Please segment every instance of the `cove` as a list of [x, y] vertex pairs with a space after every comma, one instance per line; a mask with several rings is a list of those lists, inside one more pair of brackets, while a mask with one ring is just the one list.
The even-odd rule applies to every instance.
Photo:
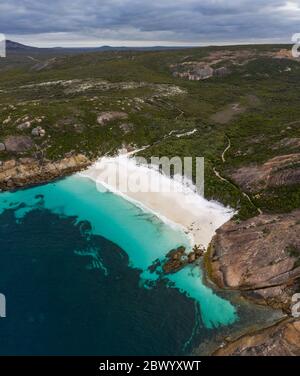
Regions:
[[[110, 308], [110, 300], [106, 298], [106, 305], [101, 307], [102, 310], [111, 310], [128, 311], [132, 307], [126, 307], [126, 293], [133, 293], [126, 290], [128, 281], [123, 284], [124, 292], [118, 282], [109, 280], [114, 276], [115, 261], [109, 259], [117, 254], [124, 260], [117, 263], [122, 263], [122, 269], [131, 282], [131, 288], [136, 296], [143, 295], [143, 300], [159, 293], [166, 298], [160, 301], [162, 313], [169, 309], [174, 311], [179, 319], [177, 330], [182, 332], [181, 344], [174, 345], [174, 354], [184, 353], [195, 340], [200, 340], [219, 328], [233, 324], [238, 318], [236, 310], [232, 303], [217, 294], [202, 282], [202, 272], [199, 266], [186, 268], [177, 273], [162, 279], [148, 270], [155, 260], [164, 258], [170, 250], [181, 245], [189, 247], [189, 239], [182, 230], [165, 223], [153, 214], [142, 209], [112, 192], [99, 192], [94, 182], [81, 176], [76, 175], [53, 183], [17, 191], [0, 193], [0, 213], [2, 233], [0, 256], [15, 243], [21, 245], [15, 251], [20, 259], [18, 265], [18, 272], [22, 274], [22, 262], [26, 263], [26, 251], [23, 255], [20, 249], [22, 242], [16, 238], [14, 234], [4, 231], [5, 224], [14, 221], [14, 227], [21, 231], [25, 223], [32, 219], [32, 238], [38, 238], [38, 225], [34, 225], [37, 216], [41, 216], [39, 224], [51, 218], [51, 224], [59, 219], [62, 221], [58, 231], [64, 232], [64, 223], [72, 218], [72, 226], [80, 229], [85, 241], [91, 243], [80, 246], [80, 242], [70, 236], [62, 240], [52, 239], [53, 233], [44, 235], [44, 243], [40, 245], [43, 249], [43, 255], [47, 257], [47, 248], [51, 249], [50, 237], [55, 247], [61, 242], [71, 244], [72, 256], [72, 278], [75, 278], [74, 272], [84, 267], [84, 276], [79, 273], [78, 278], [90, 278], [86, 273], [93, 276], [96, 270], [97, 286], [93, 286], [93, 304], [97, 304], [97, 294], [108, 288], [106, 284], [111, 284], [111, 296], [122, 294], [123, 303], [118, 308], [117, 301]], [[160, 317], [159, 310], [155, 313], [149, 314], [149, 328], [162, 320], [166, 333], [170, 330], [167, 325], [173, 326], [164, 316]], [[139, 354], [138, 350], [134, 343], [134, 338], [127, 338], [128, 343], [117, 354]], [[89, 353], [106, 355], [105, 348], [108, 354], [114, 355], [108, 347], [98, 343]], [[104, 248], [112, 250], [102, 255], [102, 247], [96, 244], [99, 239], [103, 242], [110, 242]], [[138, 303], [134, 308], [140, 314], [147, 315], [137, 298]], [[60, 256], [65, 264], [64, 270], [69, 267], [64, 256], [64, 246], [61, 246]], [[143, 355], [155, 354], [155, 350], [145, 349]], [[13, 275], [15, 270], [10, 270], [10, 283], [14, 284]], [[89, 263], [84, 265], [78, 261], [89, 258]], [[9, 266], [1, 263], [2, 273]], [[166, 306], [167, 297], [171, 298], [172, 302]], [[94, 330], [101, 332], [103, 326], [98, 323], [100, 327]], [[184, 317], [189, 318], [189, 324], [184, 323]], [[126, 342], [126, 338], [118, 338], [121, 343]], [[43, 226], [44, 232], [47, 227], [47, 221]], [[77, 348], [71, 353], [80, 353]], [[9, 305], [9, 294], [5, 290]], [[167, 342], [172, 340], [169, 333]], [[43, 263], [43, 268], [47, 268], [47, 264]], [[9, 291], [10, 286], [3, 286]], [[34, 245], [38, 250], [39, 244]], [[76, 283], [80, 286], [80, 279]], [[116, 287], [121, 290], [116, 292]]]

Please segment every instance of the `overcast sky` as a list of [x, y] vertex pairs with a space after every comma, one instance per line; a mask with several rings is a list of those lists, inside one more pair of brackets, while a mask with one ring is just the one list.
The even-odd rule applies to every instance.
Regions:
[[290, 42], [292, 34], [300, 32], [300, 0], [143, 0], [4, 0], [0, 0], [0, 33], [5, 33], [7, 38], [23, 43], [39, 46], [83, 46], [116, 45], [140, 46], [163, 45], [188, 45], [281, 42]]

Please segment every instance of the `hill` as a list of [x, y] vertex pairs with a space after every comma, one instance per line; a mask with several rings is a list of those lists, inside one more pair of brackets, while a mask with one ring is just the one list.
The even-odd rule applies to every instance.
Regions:
[[[43, 51], [11, 42], [8, 47], [23, 52], [12, 59], [0, 59], [0, 125], [0, 141], [4, 145], [7, 137], [16, 135], [30, 137], [34, 146], [22, 152], [3, 150], [0, 154], [2, 160], [36, 156], [36, 150], [48, 160], [57, 160], [71, 153], [82, 153], [92, 159], [108, 152], [112, 153], [123, 145], [149, 146], [143, 153], [147, 156], [156, 155], [204, 156], [206, 160], [206, 195], [238, 209], [242, 218], [255, 215], [261, 210], [271, 213], [289, 211], [299, 206], [298, 156], [277, 160], [273, 158], [296, 153], [299, 148], [299, 118], [298, 92], [300, 81], [300, 63], [291, 57], [288, 46], [273, 45], [214, 47], [158, 51], [116, 50], [70, 54]], [[127, 118], [109, 115], [110, 120], [102, 126], [97, 120], [104, 113], [125, 113]], [[43, 129], [43, 136], [34, 136], [31, 131], [39, 126]], [[258, 178], [264, 173], [270, 178], [261, 186]], [[203, 70], [212, 73], [203, 78]]]

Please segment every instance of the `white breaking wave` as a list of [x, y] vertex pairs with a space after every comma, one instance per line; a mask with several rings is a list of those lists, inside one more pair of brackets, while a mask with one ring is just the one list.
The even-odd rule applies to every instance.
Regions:
[[171, 178], [160, 173], [158, 168], [143, 165], [139, 165], [135, 159], [123, 154], [115, 157], [102, 157], [95, 163], [80, 175], [88, 178], [96, 182], [99, 191], [108, 190], [120, 195], [144, 209], [152, 212], [164, 221], [184, 229], [187, 234], [192, 235], [191, 243], [207, 247], [216, 231], [221, 226], [233, 216], [234, 212], [231, 208], [227, 208], [217, 202], [207, 200], [201, 196], [196, 192], [196, 188], [190, 180], [177, 176]]

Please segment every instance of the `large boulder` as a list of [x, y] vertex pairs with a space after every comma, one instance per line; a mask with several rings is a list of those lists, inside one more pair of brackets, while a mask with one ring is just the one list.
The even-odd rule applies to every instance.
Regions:
[[33, 142], [31, 138], [27, 136], [9, 136], [5, 139], [4, 143], [7, 151], [15, 153], [24, 152], [32, 148], [33, 144]]
[[261, 215], [238, 224], [232, 220], [220, 228], [213, 239], [208, 253], [206, 257], [206, 263], [211, 279], [221, 288], [241, 290], [245, 296], [257, 302], [266, 304], [289, 311], [292, 295], [297, 292], [300, 275], [300, 209], [289, 214], [275, 215]]

